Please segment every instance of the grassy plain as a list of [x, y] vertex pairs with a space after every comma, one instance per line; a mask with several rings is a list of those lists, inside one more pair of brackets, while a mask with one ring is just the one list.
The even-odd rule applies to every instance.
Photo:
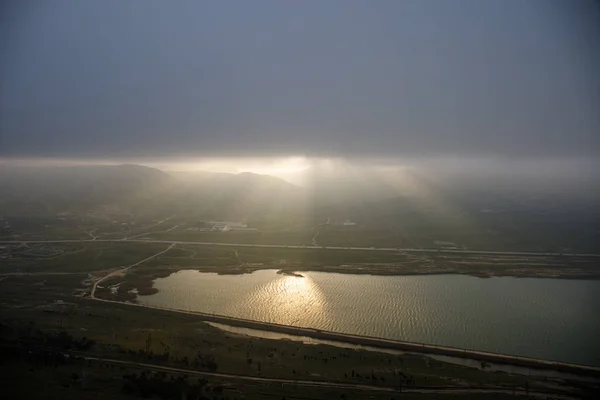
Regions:
[[13, 246], [10, 258], [1, 261], [0, 268], [0, 273], [18, 272], [25, 273], [56, 272], [90, 272], [127, 266], [150, 256], [165, 249], [168, 245], [152, 243], [106, 242], [91, 242], [83, 243], [32, 244], [28, 246]]

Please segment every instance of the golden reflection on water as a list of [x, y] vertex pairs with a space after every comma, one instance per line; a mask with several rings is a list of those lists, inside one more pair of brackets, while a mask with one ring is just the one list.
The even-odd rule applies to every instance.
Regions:
[[307, 317], [314, 316], [318, 316], [323, 317], [325, 300], [320, 289], [310, 277], [282, 276], [280, 278], [269, 282], [255, 290], [246, 300], [253, 304], [264, 304], [266, 313], [265, 317], [270, 321], [282, 324], [296, 325], [300, 319], [306, 321]]

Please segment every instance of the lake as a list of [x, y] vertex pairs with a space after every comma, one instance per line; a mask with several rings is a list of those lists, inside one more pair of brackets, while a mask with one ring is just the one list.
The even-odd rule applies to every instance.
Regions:
[[204, 312], [268, 322], [354, 334], [495, 352], [552, 360], [600, 366], [600, 281], [501, 277], [486, 279], [460, 275], [394, 276], [353, 275], [317, 272], [302, 272], [303, 277], [279, 275], [275, 270], [263, 270], [244, 275], [221, 275], [185, 270], [156, 280], [154, 286], [160, 291], [152, 296], [139, 296], [140, 303], [156, 306]]

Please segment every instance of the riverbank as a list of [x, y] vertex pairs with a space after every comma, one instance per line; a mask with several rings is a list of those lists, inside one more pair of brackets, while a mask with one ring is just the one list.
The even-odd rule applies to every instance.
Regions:
[[[522, 260], [508, 260], [504, 258], [482, 258], [458, 261], [448, 261], [446, 256], [433, 262], [426, 260], [416, 260], [422, 262], [398, 263], [370, 263], [331, 265], [302, 264], [293, 262], [287, 263], [243, 263], [234, 265], [202, 266], [180, 265], [159, 265], [147, 266], [143, 264], [134, 268], [123, 275], [108, 279], [104, 282], [105, 290], [99, 290], [98, 296], [109, 300], [136, 301], [138, 295], [150, 295], [158, 292], [153, 286], [154, 280], [165, 277], [182, 270], [194, 270], [204, 273], [215, 273], [221, 275], [236, 275], [249, 274], [261, 270], [277, 270], [278, 274], [290, 276], [302, 277], [301, 272], [321, 272], [358, 275], [393, 276], [461, 275], [466, 275], [484, 279], [496, 277], [600, 280], [600, 269], [592, 268], [592, 260], [575, 260], [565, 265], [563, 260], [552, 259], [526, 263]], [[120, 284], [116, 291], [109, 291], [108, 286]]]
[[[337, 332], [257, 321], [199, 312], [170, 309], [161, 307], [127, 303], [132, 306], [151, 309], [162, 310], [191, 315], [199, 316], [205, 321], [246, 328], [312, 338], [320, 340], [332, 341], [368, 347], [395, 350], [426, 355], [437, 355], [495, 363], [544, 370], [548, 370], [600, 378], [600, 367], [589, 366], [569, 363], [531, 358], [497, 353], [487, 352], [412, 342], [394, 340], [365, 336], [346, 334]], [[120, 304], [124, 304], [116, 301], [97, 299], [101, 301]]]
[[[482, 371], [495, 372], [502, 372], [510, 374], [517, 374], [523, 376], [542, 376], [550, 378], [600, 383], [600, 377], [588, 376], [582, 376], [571, 373], [561, 372], [548, 369], [543, 370], [507, 364], [491, 363], [472, 359], [422, 353], [426, 356], [433, 359], [453, 364], [477, 369]], [[305, 344], [316, 345], [320, 344], [337, 347], [356, 350], [363, 350], [395, 355], [407, 355], [406, 351], [395, 350], [385, 348], [356, 345], [345, 342], [339, 342], [327, 340], [321, 340], [310, 337], [284, 334], [271, 331], [257, 330], [250, 328], [238, 327], [212, 322], [206, 322], [206, 323], [223, 331], [249, 337], [273, 340], [286, 340], [298, 342]]]
[[575, 374], [600, 377], [600, 368], [596, 367], [522, 357], [502, 354], [462, 349], [418, 343], [390, 340], [372, 337], [345, 334], [336, 332], [289, 326], [214, 315], [203, 314], [203, 318], [209, 321], [225, 323], [230, 325], [289, 334], [299, 336], [305, 336], [317, 339], [334, 341], [376, 348], [399, 350], [413, 353], [441, 355], [460, 358], [539, 369], [546, 369]]

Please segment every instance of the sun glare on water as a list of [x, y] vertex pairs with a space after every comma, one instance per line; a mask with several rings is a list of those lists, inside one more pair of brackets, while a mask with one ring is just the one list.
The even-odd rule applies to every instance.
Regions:
[[293, 325], [297, 323], [301, 316], [305, 316], [308, 314], [321, 314], [324, 310], [324, 299], [320, 289], [309, 277], [293, 276], [283, 276], [272, 281], [256, 291], [255, 295], [259, 295], [263, 304], [270, 304], [269, 320], [280, 323]]

